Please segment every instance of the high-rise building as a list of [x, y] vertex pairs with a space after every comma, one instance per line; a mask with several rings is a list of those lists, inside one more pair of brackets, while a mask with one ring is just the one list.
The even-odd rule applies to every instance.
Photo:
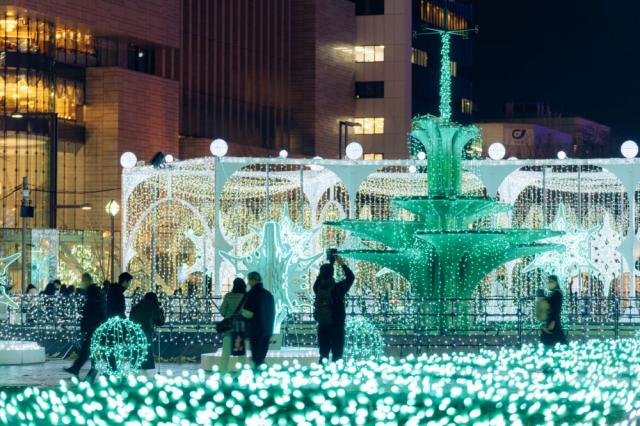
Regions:
[[150, 158], [154, 152], [164, 150], [177, 152], [179, 87], [176, 70], [177, 53], [180, 40], [179, 0], [153, 0], [122, 2], [97, 0], [9, 0], [3, 2], [0, 11], [0, 139], [0, 195], [2, 212], [0, 228], [20, 227], [21, 184], [23, 176], [28, 177], [31, 201], [35, 209], [35, 217], [28, 221], [30, 227], [105, 228], [108, 221], [104, 208], [109, 199], [120, 197], [120, 171], [118, 160], [122, 152], [132, 150], [142, 159]]
[[[370, 158], [402, 158], [408, 156], [406, 141], [412, 116], [422, 114], [438, 114], [439, 96], [439, 74], [441, 59], [441, 44], [438, 35], [420, 35], [426, 26], [439, 29], [449, 28], [459, 30], [472, 28], [472, 8], [469, 1], [429, 0], [355, 0], [357, 37], [354, 52], [356, 67], [356, 81], [354, 89], [356, 98], [356, 109], [354, 119], [360, 126], [354, 128], [357, 140], [363, 144], [366, 155]], [[471, 78], [471, 69], [473, 58], [472, 39], [454, 36], [452, 41], [450, 65], [453, 79], [452, 107], [453, 119], [466, 124], [471, 121], [473, 110], [473, 96]]]
[[[272, 155], [285, 148], [293, 155], [339, 157], [339, 134], [345, 131], [364, 145], [367, 158], [402, 158], [407, 156], [406, 138], [412, 116], [418, 114], [437, 114], [439, 95], [440, 39], [436, 36], [413, 37], [426, 25], [437, 28], [464, 29], [471, 27], [472, 10], [469, 1], [425, 0], [265, 0], [258, 2], [231, 0], [183, 0], [183, 35], [181, 47], [181, 157], [207, 156], [210, 139], [221, 137], [230, 143], [230, 155]], [[471, 122], [473, 107], [470, 73], [472, 62], [472, 40], [454, 36], [452, 49], [451, 68], [453, 76], [453, 118], [462, 122]], [[358, 125], [340, 129], [340, 121]]]

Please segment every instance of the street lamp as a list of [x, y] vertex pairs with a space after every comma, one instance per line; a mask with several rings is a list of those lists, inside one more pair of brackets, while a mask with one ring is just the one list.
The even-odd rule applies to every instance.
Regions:
[[111, 282], [114, 282], [115, 278], [114, 274], [115, 256], [115, 216], [119, 213], [120, 207], [116, 200], [114, 198], [106, 204], [105, 210], [110, 217], [111, 244], [110, 251], [110, 270]]
[[[343, 140], [344, 142], [344, 146], [346, 147], [348, 139], [348, 127], [361, 127], [360, 123], [348, 121], [339, 121], [339, 129], [338, 152], [338, 158], [342, 160], [342, 152]], [[342, 130], [344, 126], [344, 139], [343, 134]]]

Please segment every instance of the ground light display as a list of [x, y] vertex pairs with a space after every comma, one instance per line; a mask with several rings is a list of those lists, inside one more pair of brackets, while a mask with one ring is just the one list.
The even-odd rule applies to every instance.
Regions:
[[154, 379], [129, 377], [122, 380], [101, 378], [95, 383], [62, 382], [56, 389], [29, 388], [15, 395], [0, 394], [0, 422], [7, 424], [153, 424], [175, 425], [202, 424], [230, 425], [235, 424], [267, 425], [272, 424], [406, 424], [411, 425], [444, 424], [596, 424], [629, 423], [640, 414], [640, 342], [636, 339], [593, 340], [547, 351], [541, 346], [526, 345], [516, 350], [484, 351], [474, 354], [459, 353], [413, 357], [403, 359], [383, 358], [378, 361], [350, 361], [321, 366], [278, 365], [255, 372], [247, 367], [237, 376], [204, 373], [158, 376]]

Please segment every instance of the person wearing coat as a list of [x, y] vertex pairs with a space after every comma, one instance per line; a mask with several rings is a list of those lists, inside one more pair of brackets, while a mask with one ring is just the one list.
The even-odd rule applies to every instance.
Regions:
[[244, 305], [241, 311], [242, 316], [247, 319], [247, 328], [252, 356], [252, 360], [256, 368], [261, 366], [265, 361], [268, 352], [270, 339], [273, 333], [275, 314], [275, 304], [273, 295], [263, 286], [261, 275], [257, 272], [253, 271], [248, 274], [248, 283], [251, 288], [247, 295]]
[[155, 364], [152, 347], [153, 335], [155, 328], [164, 325], [165, 321], [165, 316], [156, 294], [151, 292], [145, 294], [144, 298], [132, 308], [129, 316], [130, 320], [140, 325], [144, 333], [147, 338], [148, 344], [147, 359], [141, 364], [141, 369], [146, 370], [151, 370], [155, 369]]
[[[246, 282], [241, 278], [236, 278], [233, 282], [232, 290], [224, 296], [220, 311], [221, 315], [226, 319], [232, 317], [236, 311], [240, 312], [239, 308], [241, 303], [243, 305], [246, 295]], [[232, 329], [223, 333], [223, 338], [222, 355], [220, 365], [220, 372], [228, 372], [228, 364], [232, 351], [232, 347], [235, 342], [232, 342], [232, 333], [237, 330]], [[241, 320], [237, 321], [234, 321], [234, 328], [238, 328], [237, 325], [242, 324]], [[238, 344], [244, 346], [244, 342], [238, 342]]]
[[123, 272], [119, 276], [117, 284], [112, 284], [109, 288], [107, 296], [107, 316], [110, 318], [116, 316], [123, 318], [126, 318], [126, 306], [124, 293], [129, 286], [133, 278], [133, 276], [127, 272]]
[[[78, 377], [80, 370], [89, 358], [90, 354], [90, 350], [91, 340], [95, 331], [102, 323], [106, 321], [106, 314], [101, 295], [101, 290], [97, 285], [93, 284], [87, 288], [86, 295], [86, 300], [81, 313], [80, 329], [85, 335], [78, 357], [74, 362], [71, 367], [65, 369], [65, 371]], [[96, 373], [95, 367], [92, 362], [91, 370], [85, 378], [93, 378]]]

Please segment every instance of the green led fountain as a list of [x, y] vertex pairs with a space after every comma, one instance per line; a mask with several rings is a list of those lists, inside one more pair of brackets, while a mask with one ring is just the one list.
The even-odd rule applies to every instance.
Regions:
[[370, 262], [389, 268], [408, 280], [416, 296], [438, 300], [425, 306], [431, 325], [436, 325], [441, 331], [446, 327], [458, 327], [469, 322], [465, 306], [456, 306], [456, 316], [451, 311], [451, 303], [446, 303], [445, 298], [470, 298], [476, 285], [492, 270], [509, 261], [551, 250], [563, 250], [563, 245], [539, 243], [540, 241], [563, 233], [545, 229], [518, 229], [482, 228], [479, 220], [510, 210], [511, 206], [499, 203], [489, 197], [475, 197], [463, 196], [461, 191], [462, 171], [462, 153], [466, 144], [480, 136], [480, 129], [474, 126], [463, 126], [451, 121], [451, 77], [449, 63], [450, 36], [457, 31], [432, 30], [438, 32], [442, 39], [442, 61], [440, 81], [440, 116], [415, 116], [410, 134], [411, 142], [423, 148], [427, 155], [428, 195], [422, 196], [392, 198], [391, 204], [415, 214], [414, 221], [392, 220], [375, 221], [363, 220], [341, 220], [325, 224], [345, 230], [362, 239], [385, 244], [385, 250], [343, 250], [339, 253], [348, 258]]

